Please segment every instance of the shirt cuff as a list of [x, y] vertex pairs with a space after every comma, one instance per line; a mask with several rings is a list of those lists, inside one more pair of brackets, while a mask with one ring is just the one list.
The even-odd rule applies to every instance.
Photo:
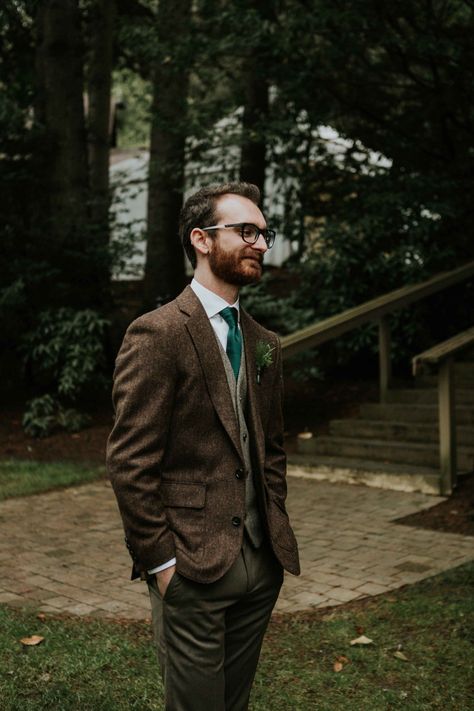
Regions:
[[176, 558], [174, 557], [165, 563], [147, 571], [149, 575], [156, 574], [154, 573], [160, 572], [174, 565], [176, 565]]

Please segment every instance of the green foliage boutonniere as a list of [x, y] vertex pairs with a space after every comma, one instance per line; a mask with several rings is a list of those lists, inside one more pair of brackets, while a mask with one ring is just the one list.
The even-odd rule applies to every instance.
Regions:
[[260, 384], [262, 372], [265, 368], [269, 367], [273, 362], [272, 354], [275, 349], [276, 348], [269, 343], [266, 343], [262, 341], [258, 341], [256, 345], [256, 354], [255, 352], [256, 359], [257, 379], [257, 383]]

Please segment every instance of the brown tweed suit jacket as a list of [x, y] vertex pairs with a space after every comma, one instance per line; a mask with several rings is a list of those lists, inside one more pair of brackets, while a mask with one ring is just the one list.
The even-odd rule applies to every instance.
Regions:
[[[177, 572], [195, 581], [207, 583], [220, 579], [238, 556], [242, 544], [245, 510], [245, 470], [236, 417], [216, 337], [202, 305], [189, 286], [174, 301], [135, 320], [128, 329], [116, 361], [113, 394], [116, 417], [107, 448], [107, 466], [123, 520], [127, 546], [134, 562], [133, 578], [177, 556]], [[277, 336], [259, 325], [242, 309], [241, 322], [247, 363], [248, 393], [247, 421], [252, 447], [253, 473], [262, 520], [277, 558], [289, 572], [299, 574], [297, 544], [286, 513], [286, 459], [283, 448], [281, 351]], [[275, 346], [273, 363], [262, 372], [261, 381], [257, 383], [255, 357], [256, 343], [260, 340]]]

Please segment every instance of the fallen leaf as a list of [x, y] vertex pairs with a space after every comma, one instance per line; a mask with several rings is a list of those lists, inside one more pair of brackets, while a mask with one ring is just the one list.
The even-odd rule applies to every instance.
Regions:
[[369, 638], [364, 635], [361, 635], [361, 636], [357, 638], [352, 640], [350, 643], [352, 645], [366, 645], [373, 644], [373, 640]]
[[356, 632], [360, 635], [364, 634], [365, 628], [361, 626], [356, 626]]
[[343, 670], [344, 665], [350, 662], [350, 661], [347, 657], [343, 655], [339, 655], [336, 659], [334, 663], [333, 668], [335, 672], [339, 672]]
[[45, 621], [46, 619], [46, 614], [44, 613], [38, 613], [37, 618], [38, 619], [42, 621]]
[[29, 637], [25, 637], [20, 640], [21, 643], [26, 646], [34, 646], [38, 645], [44, 641], [44, 637], [39, 635], [33, 635]]
[[313, 437], [313, 433], [311, 432], [302, 432], [297, 435], [298, 439], [307, 440], [312, 438]]
[[51, 678], [51, 677], [50, 673], [46, 673], [48, 672], [41, 674], [39, 678], [41, 682], [49, 682]]
[[405, 654], [401, 651], [397, 650], [398, 651], [395, 651], [393, 656], [401, 660], [405, 661], [409, 661]]

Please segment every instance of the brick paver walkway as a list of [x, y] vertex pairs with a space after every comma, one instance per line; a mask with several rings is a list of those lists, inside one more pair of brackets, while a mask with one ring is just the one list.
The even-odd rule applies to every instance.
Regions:
[[[289, 510], [300, 546], [302, 574], [298, 579], [288, 574], [277, 606], [277, 611], [295, 611], [312, 607], [336, 605], [356, 598], [381, 593], [432, 575], [474, 558], [474, 538], [413, 528], [392, 523], [394, 519], [433, 505], [441, 499], [421, 494], [405, 493], [289, 477]], [[94, 484], [0, 503], [0, 602], [47, 612], [138, 619], [149, 617], [149, 604], [146, 585], [139, 581], [129, 582], [130, 559], [123, 543], [122, 528], [112, 491], [108, 483]]]

